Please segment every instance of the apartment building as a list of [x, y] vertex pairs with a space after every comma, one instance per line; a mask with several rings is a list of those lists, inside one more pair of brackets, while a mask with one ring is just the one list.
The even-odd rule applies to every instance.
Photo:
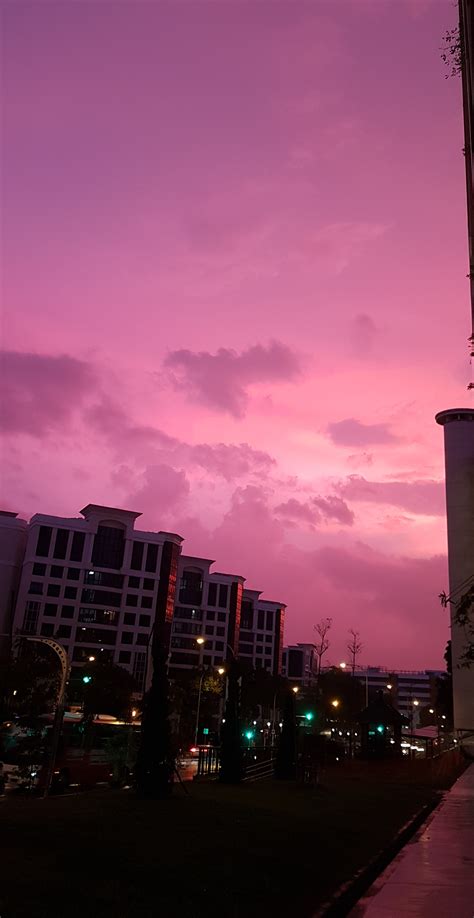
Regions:
[[126, 668], [134, 677], [139, 689], [143, 689], [147, 667], [147, 653], [153, 622], [158, 614], [171, 631], [178, 565], [182, 536], [166, 532], [147, 532], [134, 529], [140, 513], [90, 504], [81, 511], [82, 518], [61, 518], [37, 514], [30, 521], [12, 630], [19, 634], [55, 637], [67, 650], [72, 666], [80, 666], [91, 656], [101, 656]]
[[238, 654], [241, 661], [246, 662], [256, 668], [263, 668], [275, 675], [281, 674], [282, 668], [283, 641], [286, 604], [261, 599], [261, 591], [243, 589], [242, 608], [240, 622], [240, 637], [238, 645]]
[[[215, 561], [181, 554], [182, 537], [174, 533], [142, 531], [136, 528], [139, 512], [90, 504], [82, 509], [78, 518], [66, 518], [37, 514], [28, 523], [12, 514], [0, 515], [0, 571], [9, 577], [2, 594], [1, 622], [9, 646], [11, 635], [54, 637], [65, 647], [73, 668], [83, 667], [90, 657], [101, 657], [124, 667], [132, 674], [140, 691], [149, 687], [152, 670], [149, 651], [156, 617], [162, 622], [169, 647], [170, 673], [189, 668], [217, 666], [234, 656], [278, 674], [281, 670], [285, 605], [262, 600], [260, 592], [244, 589], [244, 576], [210, 570]], [[241, 636], [241, 614], [247, 627]]]
[[230, 657], [237, 656], [244, 576], [210, 571], [214, 560], [182, 555], [178, 565], [178, 582], [172, 628], [170, 652], [170, 671], [206, 666], [218, 666]]

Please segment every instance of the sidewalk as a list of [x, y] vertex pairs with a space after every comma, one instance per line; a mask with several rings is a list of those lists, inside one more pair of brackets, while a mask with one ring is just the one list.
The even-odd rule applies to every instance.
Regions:
[[420, 918], [474, 918], [474, 764], [472, 764], [453, 786], [425, 825], [405, 847], [387, 868], [350, 913], [350, 918], [401, 918], [408, 915]]

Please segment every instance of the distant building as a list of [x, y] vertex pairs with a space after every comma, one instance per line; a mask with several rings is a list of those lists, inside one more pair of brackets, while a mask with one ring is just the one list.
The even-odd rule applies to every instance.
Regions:
[[[171, 639], [170, 671], [202, 666], [217, 666], [238, 653], [238, 644], [244, 576], [211, 572], [212, 560], [182, 555], [178, 567], [178, 579]], [[198, 643], [198, 638], [203, 639], [203, 643]]]
[[318, 670], [318, 659], [315, 645], [311, 643], [298, 643], [284, 648], [283, 653], [282, 674], [291, 681], [302, 686], [310, 687], [316, 683]]
[[275, 675], [281, 675], [282, 665], [284, 626], [286, 606], [284, 603], [262, 600], [260, 591], [243, 589], [242, 607], [240, 623], [239, 658], [242, 662], [246, 662], [256, 668], [263, 668]]
[[370, 667], [364, 668], [358, 667], [355, 671], [355, 677], [365, 686], [367, 703], [376, 697], [378, 691], [383, 691], [397, 710], [408, 717], [416, 726], [421, 708], [436, 705], [436, 679], [445, 674], [441, 671], [433, 671], [429, 670], [417, 671], [390, 670], [379, 667]]

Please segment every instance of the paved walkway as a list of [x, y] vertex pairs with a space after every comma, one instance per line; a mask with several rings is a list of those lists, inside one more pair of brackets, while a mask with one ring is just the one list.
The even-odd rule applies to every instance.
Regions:
[[474, 918], [474, 763], [464, 773], [453, 786], [425, 825], [404, 848], [370, 888], [365, 896], [350, 913], [351, 918], [400, 918], [404, 916], [416, 916], [420, 918]]

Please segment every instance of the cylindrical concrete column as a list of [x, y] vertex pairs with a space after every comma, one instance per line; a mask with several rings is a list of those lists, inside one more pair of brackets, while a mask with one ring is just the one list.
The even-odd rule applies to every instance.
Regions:
[[[438, 413], [435, 421], [444, 427], [446, 484], [449, 577], [453, 671], [454, 717], [455, 730], [474, 731], [474, 665], [469, 668], [459, 667], [468, 642], [474, 640], [474, 636], [454, 622], [455, 607], [461, 598], [474, 584], [474, 409], [450, 409]], [[471, 612], [474, 626], [474, 604]]]

